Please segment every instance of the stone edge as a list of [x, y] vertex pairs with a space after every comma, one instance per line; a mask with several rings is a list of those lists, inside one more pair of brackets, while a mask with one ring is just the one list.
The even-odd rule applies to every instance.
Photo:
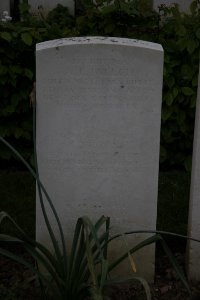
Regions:
[[80, 45], [95, 44], [113, 45], [126, 46], [136, 47], [141, 48], [145, 48], [149, 49], [163, 52], [163, 47], [159, 44], [140, 40], [124, 38], [108, 37], [104, 37], [99, 36], [95, 37], [79, 37], [65, 38], [47, 41], [40, 43], [36, 44], [36, 51], [40, 51], [52, 48], [56, 48], [64, 46]]

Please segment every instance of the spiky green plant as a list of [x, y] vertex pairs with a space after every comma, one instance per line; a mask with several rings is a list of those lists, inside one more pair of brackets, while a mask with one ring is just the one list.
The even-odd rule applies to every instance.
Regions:
[[[109, 218], [102, 216], [94, 225], [86, 215], [78, 219], [76, 225], [71, 249], [67, 252], [63, 229], [55, 208], [52, 201], [40, 180], [38, 172], [36, 149], [35, 152], [35, 162], [36, 170], [34, 171], [31, 167], [17, 151], [6, 141], [0, 136], [0, 141], [4, 143], [22, 162], [34, 177], [37, 183], [38, 190], [41, 207], [53, 248], [53, 253], [46, 247], [42, 244], [30, 238], [16, 223], [6, 212], [0, 212], [0, 224], [7, 219], [19, 232], [19, 237], [14, 237], [1, 233], [0, 240], [6, 243], [14, 242], [19, 243], [27, 250], [39, 265], [45, 267], [46, 273], [40, 268], [34, 266], [21, 257], [3, 248], [0, 248], [0, 254], [8, 257], [22, 264], [31, 269], [45, 289], [43, 297], [51, 297], [63, 300], [78, 300], [89, 296], [94, 300], [104, 300], [104, 286], [114, 282], [110, 280], [109, 273], [125, 259], [128, 257], [134, 270], [134, 263], [132, 259], [131, 254], [150, 244], [160, 241], [164, 249], [182, 282], [189, 291], [189, 287], [186, 279], [175, 258], [168, 247], [160, 233], [155, 231], [133, 231], [109, 237], [109, 232], [110, 222]], [[139, 233], [153, 233], [155, 234], [129, 250], [114, 262], [110, 264], [107, 257], [108, 247], [112, 240], [128, 234]], [[44, 203], [44, 197], [50, 206], [58, 226], [60, 237], [56, 236], [48, 217]], [[148, 285], [144, 279], [133, 276], [133, 279], [140, 281], [145, 289], [147, 300], [151, 300], [150, 290]], [[34, 111], [34, 119], [35, 121], [35, 108]], [[34, 138], [34, 146], [35, 144], [35, 136]]]
[[[178, 275], [189, 292], [190, 290], [186, 278], [183, 272], [162, 236], [164, 234], [182, 237], [200, 242], [199, 240], [167, 232], [159, 231], [146, 231], [148, 230], [126, 232], [122, 234], [118, 234], [112, 237], [109, 236], [110, 218], [102, 216], [94, 225], [88, 217], [82, 217], [78, 219], [75, 230], [71, 249], [68, 254], [65, 244], [64, 233], [58, 216], [54, 206], [44, 187], [40, 181], [37, 171], [35, 172], [13, 147], [0, 136], [0, 140], [17, 155], [35, 178], [37, 182], [42, 210], [54, 250], [53, 255], [45, 246], [30, 238], [16, 223], [6, 212], [0, 212], [0, 224], [7, 219], [19, 231], [20, 237], [14, 237], [1, 233], [0, 240], [6, 243], [14, 242], [19, 243], [27, 250], [39, 265], [43, 265], [46, 270], [48, 275], [46, 275], [36, 267], [32, 265], [22, 258], [14, 254], [3, 248], [0, 248], [0, 254], [15, 260], [31, 269], [42, 283], [49, 295], [57, 295], [57, 299], [67, 299], [74, 300], [82, 299], [89, 295], [94, 299], [104, 299], [104, 287], [114, 281], [107, 275], [125, 259], [129, 258], [131, 264], [131, 254], [151, 244], [159, 241]], [[107, 256], [108, 246], [114, 239], [131, 234], [137, 234], [140, 233], [148, 233], [154, 234], [127, 251], [113, 263], [109, 263]], [[44, 205], [43, 195], [45, 195], [54, 215], [58, 225], [60, 238], [60, 243], [57, 242], [58, 237], [56, 237], [48, 218]], [[142, 279], [133, 275], [133, 279], [138, 280], [143, 284], [146, 294], [147, 300], [151, 299], [148, 284]]]

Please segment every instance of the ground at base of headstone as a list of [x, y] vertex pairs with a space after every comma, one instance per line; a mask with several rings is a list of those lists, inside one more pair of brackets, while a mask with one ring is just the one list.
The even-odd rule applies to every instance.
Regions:
[[[0, 300], [43, 300], [40, 295], [40, 291], [37, 283], [32, 280], [33, 276], [30, 271], [17, 263], [1, 256], [0, 259]], [[156, 261], [156, 269], [155, 282], [150, 285], [151, 290], [152, 300], [200, 300], [200, 282], [190, 284], [192, 292], [190, 296], [183, 285], [177, 277], [166, 256], [159, 256]], [[114, 300], [146, 300], [144, 289], [141, 284], [129, 281], [120, 284], [116, 284], [108, 288], [105, 292], [108, 297], [107, 299]], [[185, 260], [183, 253], [176, 253], [177, 260], [181, 263]], [[31, 258], [26, 254], [24, 254], [26, 259], [33, 262]], [[85, 300], [91, 300], [89, 299], [82, 299]]]

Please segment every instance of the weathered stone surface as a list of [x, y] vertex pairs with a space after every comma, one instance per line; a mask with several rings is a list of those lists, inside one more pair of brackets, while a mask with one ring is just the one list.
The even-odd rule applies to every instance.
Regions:
[[185, 11], [185, 12], [189, 11], [189, 7], [192, 2], [192, 0], [174, 0], [176, 1], [170, 0], [154, 0], [153, 3], [155, 9], [159, 8], [157, 7], [163, 4], [166, 5], [170, 5], [176, 3], [178, 4], [181, 11]]
[[[192, 237], [200, 240], [200, 76], [199, 74], [198, 88], [198, 92], [196, 109], [195, 126], [193, 148], [192, 171], [191, 176], [190, 197], [189, 212], [188, 231], [188, 235]], [[187, 261], [188, 277], [194, 280], [200, 280], [200, 243], [195, 242], [193, 241], [189, 241], [187, 247], [188, 245], [188, 257]]]
[[[40, 176], [55, 205], [63, 225], [67, 240], [70, 241], [77, 218], [86, 215], [95, 221], [102, 215], [111, 217], [112, 233], [120, 233], [132, 230], [155, 229], [156, 225], [160, 130], [162, 89], [163, 51], [161, 45], [135, 40], [116, 38], [92, 37], [63, 39], [38, 44], [36, 53], [37, 65], [37, 147]], [[152, 281], [154, 272], [154, 245], [144, 249], [138, 254], [134, 256], [139, 273]], [[37, 198], [37, 239], [45, 244], [49, 243], [39, 204]], [[111, 250], [112, 257], [127, 250], [123, 240], [119, 240], [113, 246]], [[136, 234], [126, 238], [130, 246], [143, 239], [149, 235]], [[126, 268], [130, 269], [129, 261]]]
[[8, 0], [1, 0], [0, 3], [0, 21], [2, 19], [3, 15], [3, 11], [8, 11], [9, 16], [10, 14], [10, 1]]
[[46, 14], [51, 10], [55, 8], [58, 4], [60, 4], [68, 8], [71, 13], [73, 14], [74, 12], [74, 8], [75, 2], [72, 0], [29, 0], [28, 2], [31, 8], [31, 12], [37, 15], [39, 13], [38, 8], [38, 7], [42, 7], [44, 15], [45, 14]]

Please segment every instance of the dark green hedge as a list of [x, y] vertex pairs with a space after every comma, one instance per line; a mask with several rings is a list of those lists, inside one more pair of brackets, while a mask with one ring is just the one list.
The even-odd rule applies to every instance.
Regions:
[[[91, 0], [86, 0], [77, 6], [76, 17], [70, 16], [68, 9], [59, 5], [45, 18], [41, 11], [40, 18], [35, 18], [29, 15], [28, 4], [21, 3], [20, 10], [23, 18], [23, 22], [7, 23], [0, 23], [0, 135], [10, 140], [23, 154], [28, 160], [32, 156], [32, 114], [29, 99], [35, 77], [35, 44], [42, 41], [58, 38], [74, 36], [92, 35], [115, 36], [141, 39], [161, 43], [165, 52], [162, 118], [161, 143], [161, 153], [160, 157], [161, 167], [165, 168], [184, 167], [189, 171], [191, 162], [195, 106], [198, 74], [200, 39], [200, 5], [199, 0], [193, 1], [188, 14], [180, 13], [178, 7], [174, 5], [169, 8], [164, 6], [160, 7], [159, 13], [151, 10], [148, 1], [131, 0], [127, 3], [123, 0], [116, 0], [105, 3], [99, 0], [94, 4]], [[0, 159], [11, 160], [11, 154], [0, 144]]]

